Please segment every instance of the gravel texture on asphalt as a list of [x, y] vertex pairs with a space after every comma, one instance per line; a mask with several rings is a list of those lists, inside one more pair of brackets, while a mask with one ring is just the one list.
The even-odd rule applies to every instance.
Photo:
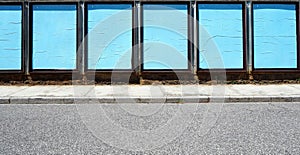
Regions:
[[[39, 105], [30, 105], [26, 104], [18, 105], [0, 105], [0, 154], [89, 154], [118, 155], [122, 154], [129, 155], [146, 154], [150, 155], [181, 154], [191, 154], [195, 155], [204, 154], [300, 154], [300, 103], [231, 103], [229, 104], [224, 104], [216, 122], [209, 131], [205, 134], [199, 132], [205, 112], [207, 109], [208, 104], [200, 104], [193, 115], [193, 119], [183, 133], [161, 147], [150, 150], [142, 151], [137, 151], [121, 149], [111, 146], [99, 139], [86, 127], [77, 111], [76, 105], [59, 105], [55, 104]], [[132, 130], [152, 130], [162, 125], [172, 118], [175, 111], [176, 106], [169, 104], [159, 110], [151, 115], [142, 117], [129, 114], [117, 105], [111, 104], [105, 106], [105, 110], [110, 119], [124, 128]]]

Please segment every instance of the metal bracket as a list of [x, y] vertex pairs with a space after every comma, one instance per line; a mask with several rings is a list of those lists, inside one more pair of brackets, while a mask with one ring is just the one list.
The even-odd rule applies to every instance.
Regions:
[[252, 34], [253, 36], [252, 29], [252, 1], [247, 1], [246, 3], [245, 1], [246, 9], [246, 42], [246, 46], [247, 44], [246, 51], [246, 58], [247, 68], [247, 72], [249, 76], [249, 80], [253, 80], [252, 72], [253, 64], [253, 59], [252, 61], [253, 53], [253, 48], [252, 50], [253, 43]]
[[198, 63], [197, 53], [198, 51], [198, 29], [197, 12], [197, 5], [196, 0], [191, 2], [192, 12], [193, 10], [192, 19], [193, 17], [192, 32], [193, 36], [192, 36], [193, 47], [192, 52], [193, 52], [192, 56], [193, 54], [193, 72], [195, 77], [197, 77]]
[[26, 74], [27, 78], [31, 78], [29, 77], [30, 75], [30, 43], [30, 26], [29, 28], [30, 22], [30, 13], [29, 2], [25, 1], [27, 2], [24, 2], [24, 6], [23, 11], [24, 11], [23, 16], [23, 27], [24, 33], [23, 31], [24, 43], [24, 60], [25, 60], [24, 64], [25, 70], [25, 76]]
[[85, 2], [81, 1], [77, 4], [79, 4], [78, 17], [79, 22], [78, 20], [79, 31], [78, 34], [79, 35], [78, 40], [79, 45], [78, 50], [78, 67], [82, 76], [85, 76], [85, 23], [84, 25], [85, 18], [84, 3]]
[[141, 38], [142, 34], [142, 10], [140, 1], [136, 1], [135, 3], [136, 9], [136, 13], [135, 11], [136, 16], [134, 17], [136, 17], [135, 22], [137, 25], [135, 25], [136, 27], [137, 33], [136, 31], [137, 45], [134, 47], [136, 47], [137, 59], [136, 64], [138, 76], [141, 76], [142, 70], [142, 49], [143, 51], [142, 44], [142, 36]]

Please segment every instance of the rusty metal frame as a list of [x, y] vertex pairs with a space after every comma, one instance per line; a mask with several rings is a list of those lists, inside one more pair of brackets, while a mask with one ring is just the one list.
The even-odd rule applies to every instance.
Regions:
[[25, 2], [21, 2], [17, 1], [16, 2], [12, 1], [6, 2], [0, 1], [0, 6], [5, 5], [12, 6], [16, 5], [17, 6], [21, 6], [21, 37], [20, 35], [21, 43], [21, 67], [20, 69], [12, 70], [11, 69], [7, 70], [0, 70], [0, 74], [20, 74], [20, 75], [24, 74], [25, 70], [25, 51], [24, 53], [26, 46], [25, 48], [26, 40], [25, 38], [26, 36], [25, 30], [24, 32], [26, 26], [24, 20], [25, 15], [26, 17], [24, 3]]
[[[79, 31], [78, 33], [78, 25], [80, 25], [80, 23], [78, 23], [78, 10], [79, 4], [75, 2], [53, 2], [39, 1], [37, 2], [33, 2], [29, 4], [29, 9], [30, 13], [29, 18], [30, 24], [29, 28], [30, 34], [29, 32], [30, 41], [29, 48], [30, 58], [29, 56], [30, 64], [30, 75], [39, 74], [71, 74], [71, 76], [73, 72], [75, 73], [79, 72], [78, 69], [79, 68], [78, 63], [78, 50], [79, 44], [78, 46], [79, 41], [78, 40], [80, 33]], [[75, 5], [77, 9], [76, 10], [76, 68], [74, 69], [33, 69], [32, 65], [33, 61], [33, 19], [33, 5], [42, 5], [55, 5], [62, 4], [71, 5]]]
[[[252, 37], [253, 42], [252, 47], [253, 52], [252, 59], [253, 64], [252, 66], [253, 74], [270, 74], [287, 73], [291, 73], [295, 74], [296, 73], [300, 73], [300, 65], [299, 56], [300, 58], [299, 49], [300, 49], [299, 45], [298, 45], [300, 41], [299, 38], [299, 4], [295, 2], [293, 2], [287, 1], [289, 2], [284, 1], [266, 2], [262, 2], [260, 1], [256, 2], [256, 1], [252, 3], [252, 34], [253, 34]], [[297, 67], [295, 68], [255, 68], [254, 63], [255, 59], [254, 61], [254, 18], [253, 11], [254, 13], [254, 8], [253, 6], [256, 4], [293, 4], [295, 5], [296, 23], [296, 45], [297, 59]]]
[[152, 0], [150, 1], [141, 1], [141, 6], [143, 6], [145, 4], [160, 4], [164, 5], [173, 4], [185, 4], [187, 7], [187, 20], [188, 18], [186, 25], [187, 23], [187, 38], [188, 36], [187, 43], [187, 63], [186, 61], [188, 68], [186, 69], [144, 69], [144, 65], [143, 64], [144, 60], [143, 59], [144, 51], [143, 47], [144, 35], [144, 31], [143, 29], [144, 25], [143, 21], [144, 19], [143, 14], [144, 10], [142, 7], [141, 12], [141, 19], [140, 19], [142, 22], [141, 28], [142, 28], [141, 36], [141, 40], [140, 44], [142, 45], [141, 50], [141, 63], [140, 61], [142, 72], [141, 70], [143, 77], [147, 77], [152, 74], [153, 74], [156, 76], [163, 75], [161, 76], [168, 75], [173, 75], [176, 73], [174, 72], [181, 74], [179, 73], [186, 74], [192, 74], [193, 72], [193, 66], [190, 62], [192, 61], [192, 50], [191, 41], [193, 38], [192, 34], [191, 36], [192, 31], [190, 28], [192, 24], [193, 21], [189, 17], [191, 13], [191, 6], [190, 1], [162, 1]]

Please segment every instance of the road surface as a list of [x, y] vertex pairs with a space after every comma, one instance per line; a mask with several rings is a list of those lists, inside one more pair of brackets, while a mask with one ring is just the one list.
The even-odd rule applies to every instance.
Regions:
[[[152, 143], [153, 149], [147, 150], [143, 150], [140, 148], [128, 150], [123, 148], [118, 147], [117, 143], [112, 143], [111, 140], [119, 141], [123, 137], [108, 137], [109, 141], [98, 135], [87, 125], [86, 121], [78, 110], [79, 105], [73, 104], [36, 104], [32, 105], [28, 104], [0, 104], [0, 154], [105, 154], [124, 154], [128, 155], [139, 154], [151, 154], [155, 155], [166, 154], [232, 154], [300, 154], [300, 103], [225, 103], [216, 113], [212, 115], [214, 119], [208, 121], [213, 122], [206, 132], [201, 133], [205, 116], [208, 109], [208, 104], [199, 104], [192, 115], [190, 122], [183, 128], [181, 132], [172, 138], [166, 136], [167, 142], [158, 145]], [[149, 108], [153, 112], [148, 115], [134, 115], [130, 109], [135, 108], [131, 105], [123, 105], [110, 104], [106, 105], [101, 105], [106, 112], [108, 117], [115, 123], [130, 131], [153, 131], [157, 128], [166, 125], [170, 120], [177, 121], [175, 115], [177, 113], [178, 105], [169, 104], [153, 106]], [[169, 134], [176, 128], [169, 128]], [[115, 130], [108, 127], [104, 130]], [[132, 143], [129, 138], [128, 143]], [[180, 127], [181, 123], [176, 125]]]

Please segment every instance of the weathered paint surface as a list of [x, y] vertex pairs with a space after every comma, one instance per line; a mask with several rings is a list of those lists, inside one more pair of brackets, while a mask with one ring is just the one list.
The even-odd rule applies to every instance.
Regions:
[[[198, 4], [199, 12], [199, 27], [201, 27], [199, 30], [199, 64], [200, 68], [205, 69], [214, 69], [218, 68], [235, 69], [239, 69], [243, 68], [243, 41], [242, 8], [242, 4]], [[214, 47], [210, 46], [205, 43], [212, 42], [214, 45]], [[204, 32], [205, 33], [209, 34], [204, 36]]]
[[291, 4], [254, 4], [254, 68], [297, 68], [297, 54], [296, 31], [296, 14], [295, 5]]
[[0, 70], [20, 70], [22, 65], [21, 64], [22, 48], [21, 50], [22, 32], [22, 15], [21, 6], [15, 5], [11, 6], [5, 5], [0, 5]]
[[144, 54], [144, 69], [187, 69], [188, 67], [187, 55], [188, 47], [188, 25], [187, 23], [188, 19], [187, 10], [188, 6], [183, 4], [172, 4], [168, 5], [154, 4], [146, 4], [143, 6], [144, 12], [143, 11], [144, 19]]
[[88, 69], [131, 69], [132, 47], [132, 4], [89, 4], [88, 7]]
[[76, 53], [77, 49], [76, 42], [77, 41], [76, 36], [76, 5], [33, 5], [33, 65], [33, 69], [76, 69]]

